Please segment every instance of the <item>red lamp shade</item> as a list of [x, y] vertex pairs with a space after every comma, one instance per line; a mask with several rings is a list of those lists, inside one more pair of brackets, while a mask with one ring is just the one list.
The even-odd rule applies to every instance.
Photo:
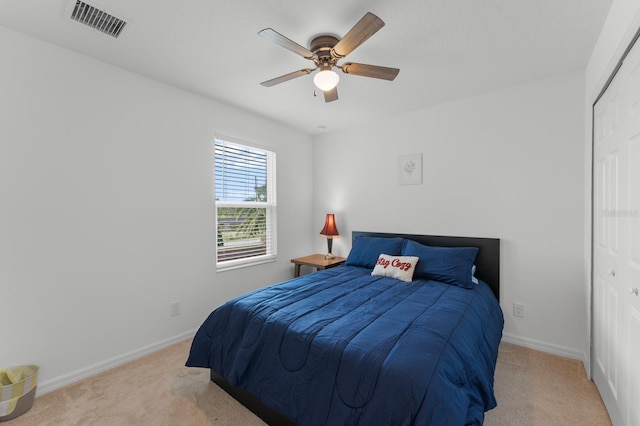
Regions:
[[327, 214], [326, 217], [324, 228], [320, 231], [320, 235], [330, 238], [339, 238], [339, 233], [336, 225], [335, 218], [334, 214]]

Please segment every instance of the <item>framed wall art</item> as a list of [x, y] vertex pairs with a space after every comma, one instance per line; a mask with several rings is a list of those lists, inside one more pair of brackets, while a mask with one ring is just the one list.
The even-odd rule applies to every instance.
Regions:
[[416, 154], [408, 155], [398, 157], [398, 185], [416, 185], [422, 183], [422, 156], [421, 152]]

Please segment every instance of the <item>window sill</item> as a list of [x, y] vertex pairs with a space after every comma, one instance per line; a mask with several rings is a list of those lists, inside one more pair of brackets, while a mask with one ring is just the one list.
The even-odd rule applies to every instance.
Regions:
[[223, 272], [252, 266], [262, 264], [276, 262], [278, 259], [276, 255], [271, 255], [269, 256], [263, 256], [255, 258], [249, 259], [244, 259], [233, 261], [226, 262], [222, 265], [218, 264], [216, 266], [216, 272]]

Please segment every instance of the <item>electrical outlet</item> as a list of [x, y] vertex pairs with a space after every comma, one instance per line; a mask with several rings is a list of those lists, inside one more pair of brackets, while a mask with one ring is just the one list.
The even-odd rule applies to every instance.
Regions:
[[513, 316], [521, 318], [524, 318], [524, 305], [521, 303], [514, 302], [513, 305]]
[[179, 316], [181, 313], [181, 309], [180, 302], [178, 301], [171, 303], [170, 307], [171, 315], [172, 317]]

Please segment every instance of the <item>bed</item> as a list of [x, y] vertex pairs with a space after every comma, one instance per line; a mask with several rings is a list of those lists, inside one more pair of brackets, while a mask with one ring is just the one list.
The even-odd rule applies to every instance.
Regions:
[[484, 413], [497, 405], [493, 389], [495, 368], [504, 321], [499, 304], [500, 241], [496, 239], [360, 232], [353, 232], [353, 245], [345, 264], [259, 289], [234, 299], [213, 311], [196, 332], [186, 366], [211, 368], [211, 379], [271, 425], [372, 425], [479, 425], [483, 423]]

